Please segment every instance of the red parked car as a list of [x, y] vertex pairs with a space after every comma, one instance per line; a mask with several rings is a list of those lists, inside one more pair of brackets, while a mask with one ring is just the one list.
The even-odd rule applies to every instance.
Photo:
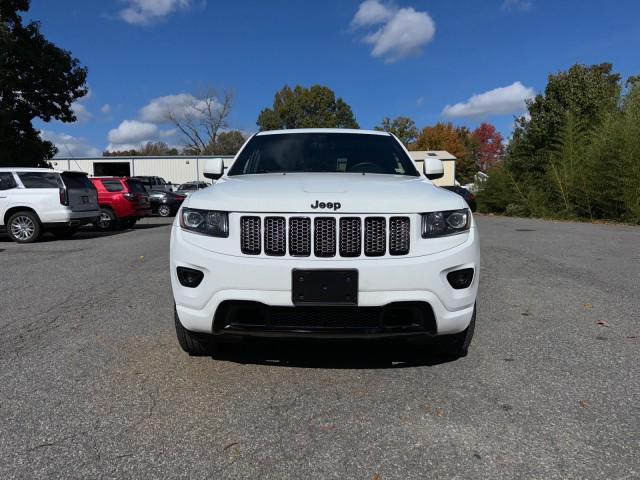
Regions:
[[140, 181], [124, 177], [94, 177], [90, 179], [98, 193], [98, 202], [100, 207], [101, 215], [95, 225], [98, 229], [105, 230], [117, 228], [130, 228], [141, 218], [151, 214], [151, 209], [148, 194]]

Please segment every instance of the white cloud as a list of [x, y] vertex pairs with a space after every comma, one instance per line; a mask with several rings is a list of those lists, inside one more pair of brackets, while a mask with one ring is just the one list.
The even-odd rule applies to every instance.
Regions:
[[359, 7], [357, 12], [352, 20], [351, 25], [356, 28], [364, 26], [373, 25], [386, 22], [388, 20], [395, 14], [394, 10], [390, 7], [379, 2], [379, 0], [365, 0]]
[[526, 100], [532, 98], [535, 94], [534, 88], [526, 87], [518, 81], [508, 86], [498, 88], [479, 94], [474, 94], [468, 101], [446, 106], [442, 113], [445, 117], [454, 118], [458, 118], [462, 117], [471, 118], [483, 117], [493, 115], [506, 115], [525, 112], [526, 108]]
[[142, 121], [157, 123], [165, 123], [168, 121], [167, 114], [170, 113], [180, 119], [187, 116], [191, 118], [201, 118], [204, 116], [203, 112], [208, 103], [203, 99], [198, 99], [191, 94], [183, 93], [165, 96], [153, 99], [139, 111], [139, 116]]
[[76, 123], [82, 123], [87, 121], [93, 116], [84, 105], [78, 101], [71, 103], [71, 109], [74, 113], [76, 117]]
[[128, 23], [136, 25], [148, 25], [153, 23], [162, 19], [174, 11], [180, 9], [185, 9], [189, 7], [191, 2], [190, 0], [123, 0], [129, 5], [125, 8], [119, 11], [119, 15], [121, 19]]
[[416, 102], [416, 106], [422, 106], [424, 102], [425, 98], [424, 96], [421, 96], [417, 98]]
[[178, 132], [178, 130], [176, 129], [170, 129], [168, 130], [161, 130], [159, 133], [161, 137], [165, 138], [175, 136]]
[[103, 114], [107, 114], [110, 113], [112, 108], [111, 107], [109, 104], [104, 104], [100, 109], [100, 110]]
[[504, 0], [503, 5], [502, 3], [501, 9], [507, 11], [519, 11], [524, 12], [528, 11], [532, 8], [533, 4], [532, 0]]
[[398, 9], [391, 4], [384, 5], [378, 0], [367, 0], [361, 4], [352, 21], [352, 26], [357, 28], [379, 24], [383, 24], [378, 30], [371, 32], [364, 37], [363, 41], [373, 46], [371, 53], [374, 57], [382, 58], [387, 62], [393, 62], [408, 57], [420, 54], [423, 47], [431, 41], [435, 34], [435, 23], [428, 13], [415, 10], [411, 7]]
[[93, 96], [93, 91], [88, 87], [86, 95], [80, 98], [71, 104], [70, 108], [74, 113], [76, 117], [76, 121], [72, 123], [83, 123], [89, 120], [92, 116], [91, 112], [87, 109], [84, 103], [88, 100]]
[[142, 122], [135, 120], [124, 120], [117, 128], [113, 129], [108, 132], [108, 138], [109, 144], [106, 150], [122, 150], [136, 148], [145, 143], [156, 140], [158, 136], [158, 126], [152, 123]]
[[58, 149], [57, 157], [86, 157], [99, 156], [100, 152], [98, 149], [88, 144], [85, 139], [67, 134], [54, 132], [47, 130], [42, 130], [39, 135], [44, 139], [50, 141], [55, 144]]

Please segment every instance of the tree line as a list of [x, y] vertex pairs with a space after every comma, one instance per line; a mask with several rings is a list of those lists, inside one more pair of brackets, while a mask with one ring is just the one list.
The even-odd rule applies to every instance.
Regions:
[[575, 65], [565, 71], [550, 75], [544, 91], [528, 102], [528, 115], [517, 118], [515, 128], [502, 161], [488, 171], [489, 177], [478, 197], [478, 206], [481, 211], [513, 215], [571, 219], [604, 219], [640, 223], [640, 77], [633, 76], [623, 81], [621, 75], [614, 72], [611, 63], [594, 65]]

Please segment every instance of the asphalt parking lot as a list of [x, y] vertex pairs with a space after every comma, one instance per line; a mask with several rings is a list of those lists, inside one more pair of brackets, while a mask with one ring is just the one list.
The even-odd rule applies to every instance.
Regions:
[[50, 240], [19, 246], [0, 236], [0, 478], [274, 478], [347, 479], [462, 478], [627, 479], [640, 477], [640, 228], [479, 216], [483, 267], [476, 334], [468, 357], [453, 361], [423, 355], [423, 348], [388, 342], [363, 343], [254, 341], [227, 346], [217, 358], [192, 358], [180, 351], [173, 331], [172, 300], [168, 275], [168, 220], [146, 219], [134, 230], [112, 234], [82, 232], [71, 240]]

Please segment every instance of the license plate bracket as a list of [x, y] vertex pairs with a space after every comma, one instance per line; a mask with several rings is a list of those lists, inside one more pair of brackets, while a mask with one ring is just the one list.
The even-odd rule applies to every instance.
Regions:
[[292, 269], [292, 300], [295, 305], [357, 305], [358, 299], [358, 269], [314, 269], [310, 270], [298, 269]]

